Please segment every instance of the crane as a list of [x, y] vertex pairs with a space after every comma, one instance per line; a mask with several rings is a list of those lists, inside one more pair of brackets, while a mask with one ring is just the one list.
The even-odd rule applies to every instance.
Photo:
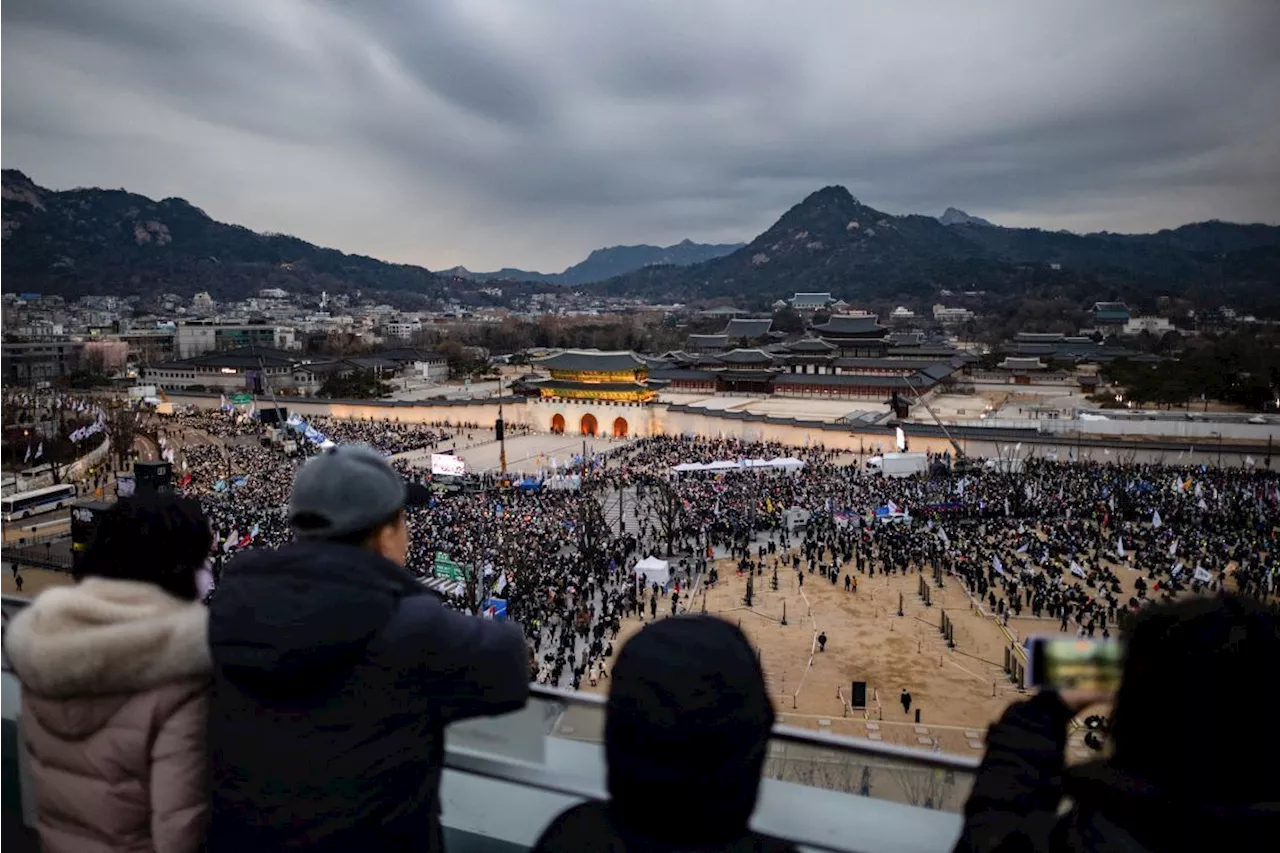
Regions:
[[941, 430], [953, 449], [955, 457], [954, 469], [958, 471], [966, 469], [970, 462], [963, 449], [950, 433], [945, 425], [938, 416], [913, 386], [909, 377], [904, 377], [904, 382], [917, 401], [930, 415]]

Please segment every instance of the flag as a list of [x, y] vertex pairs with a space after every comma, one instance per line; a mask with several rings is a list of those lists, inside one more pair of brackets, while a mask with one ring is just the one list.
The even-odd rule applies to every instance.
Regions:
[[1177, 546], [1179, 541], [1175, 540], [1170, 543], [1168, 551], [1169, 556], [1173, 556], [1176, 555]]
[[1152, 522], [1152, 527], [1159, 529], [1162, 525], [1162, 520], [1160, 515], [1158, 509], [1153, 512]]
[[1184, 567], [1182, 561], [1177, 561], [1170, 571], [1170, 575], [1175, 578], [1179, 576], [1183, 570]]
[[1002, 576], [1004, 575], [1004, 567], [998, 555], [993, 555], [992, 567], [995, 573]]
[[1193, 580], [1202, 583], [1209, 583], [1214, 579], [1208, 571], [1198, 565], [1193, 574]]
[[250, 531], [248, 531], [238, 540], [237, 547], [242, 548], [248, 547], [253, 542], [254, 534]]
[[29, 444], [28, 444], [24, 458], [24, 465], [31, 460], [32, 450]]
[[224, 552], [228, 552], [237, 545], [240, 535], [238, 529], [234, 529], [228, 534], [223, 547]]
[[1086, 575], [1084, 568], [1073, 559], [1070, 563], [1070, 573], [1083, 579]]
[[1116, 542], [1116, 552], [1117, 556], [1123, 559], [1126, 556], [1124, 547], [1123, 542], [1121, 537], [1117, 537]]

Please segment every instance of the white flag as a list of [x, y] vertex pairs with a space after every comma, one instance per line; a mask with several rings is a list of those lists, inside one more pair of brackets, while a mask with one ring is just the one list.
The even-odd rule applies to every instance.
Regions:
[[24, 458], [24, 464], [30, 461], [32, 453], [32, 450], [28, 444]]
[[1205, 583], [1209, 583], [1214, 579], [1208, 571], [1198, 565], [1193, 574], [1193, 579], [1198, 582]]
[[1078, 577], [1084, 578], [1086, 574], [1084, 568], [1075, 561], [1073, 559], [1070, 563], [1070, 573]]
[[1160, 515], [1158, 509], [1153, 512], [1152, 522], [1152, 527], [1159, 529], [1162, 525], [1162, 520]]
[[1170, 543], [1168, 551], [1169, 556], [1173, 556], [1176, 555], [1177, 546], [1179, 541], [1175, 540]]
[[1125, 551], [1122, 539], [1121, 537], [1117, 537], [1116, 542], [1116, 554], [1121, 558], [1125, 558]]
[[1178, 561], [1172, 568], [1170, 572], [1171, 577], [1175, 578], [1179, 576], [1183, 570], [1184, 567], [1182, 562]]
[[37, 450], [34, 456], [34, 459], [40, 459], [43, 455], [43, 445], [42, 440], [38, 446]]
[[992, 567], [996, 574], [1003, 576], [1004, 572], [1003, 565], [998, 555], [993, 555], [993, 560]]

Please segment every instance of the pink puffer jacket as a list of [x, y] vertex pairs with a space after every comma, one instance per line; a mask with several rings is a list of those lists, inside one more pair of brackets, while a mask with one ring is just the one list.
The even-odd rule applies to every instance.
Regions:
[[5, 634], [5, 650], [23, 685], [21, 732], [32, 759], [38, 827], [45, 852], [65, 853], [184, 853], [198, 850], [203, 842], [208, 806], [205, 745], [209, 659], [206, 609], [200, 603], [179, 601], [151, 584], [90, 578], [75, 586], [47, 590], [13, 620]]

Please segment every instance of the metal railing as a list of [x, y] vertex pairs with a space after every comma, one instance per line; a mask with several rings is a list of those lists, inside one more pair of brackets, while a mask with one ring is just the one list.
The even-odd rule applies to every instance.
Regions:
[[[753, 827], [807, 848], [838, 853], [949, 850], [960, 830], [960, 811], [971, 787], [978, 759], [778, 725], [773, 728]], [[446, 790], [452, 783], [460, 792], [445, 799], [444, 825], [528, 847], [559, 810], [574, 801], [606, 799], [603, 739], [605, 699], [597, 695], [532, 684], [527, 708], [504, 717], [469, 721], [450, 726], [445, 753]], [[475, 787], [494, 784], [504, 786], [504, 807], [523, 814], [505, 833], [499, 826], [490, 829], [493, 795]], [[4, 595], [5, 622], [30, 601], [23, 596]], [[15, 677], [5, 659], [6, 701], [21, 700]], [[5, 720], [13, 720], [18, 708], [5, 708]]]

